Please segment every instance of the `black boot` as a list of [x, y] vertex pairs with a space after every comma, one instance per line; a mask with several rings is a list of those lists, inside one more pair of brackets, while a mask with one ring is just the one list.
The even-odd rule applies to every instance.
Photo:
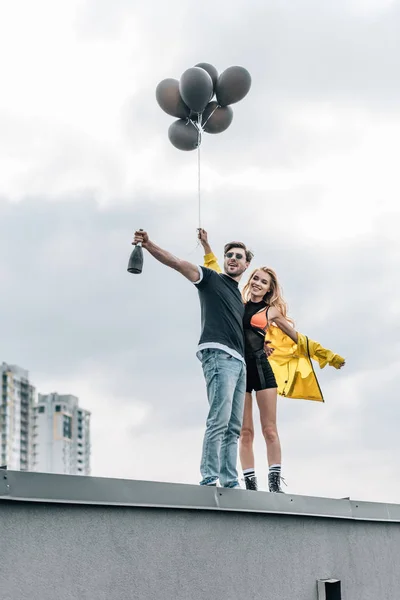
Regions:
[[269, 492], [280, 493], [284, 493], [282, 489], [280, 484], [281, 482], [281, 477], [280, 472], [272, 471], [270, 471], [268, 475]]
[[245, 484], [246, 490], [258, 491], [258, 486], [257, 479], [255, 475], [248, 475], [250, 476], [245, 476]]

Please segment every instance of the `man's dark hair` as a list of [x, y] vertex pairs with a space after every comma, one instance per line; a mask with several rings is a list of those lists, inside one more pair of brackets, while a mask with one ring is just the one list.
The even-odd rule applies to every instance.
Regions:
[[233, 242], [227, 243], [224, 247], [224, 256], [233, 248], [240, 248], [244, 250], [247, 262], [250, 263], [254, 255], [251, 251], [247, 249], [246, 245], [242, 242], [238, 242], [234, 241]]

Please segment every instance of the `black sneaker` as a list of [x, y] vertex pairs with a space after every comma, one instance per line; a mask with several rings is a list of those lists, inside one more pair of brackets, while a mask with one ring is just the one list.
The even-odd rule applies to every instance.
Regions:
[[246, 490], [258, 491], [257, 477], [255, 475], [251, 475], [249, 476], [245, 476], [245, 484]]
[[268, 473], [268, 478], [269, 492], [278, 493], [284, 493], [280, 486], [281, 480], [284, 481], [279, 472], [272, 471]]

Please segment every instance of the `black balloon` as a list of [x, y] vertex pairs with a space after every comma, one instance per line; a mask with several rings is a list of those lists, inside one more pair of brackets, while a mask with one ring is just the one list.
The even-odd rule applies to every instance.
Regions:
[[205, 132], [213, 134], [220, 133], [226, 130], [230, 125], [233, 119], [233, 111], [230, 106], [220, 107], [216, 101], [212, 101], [207, 106], [203, 113], [203, 125]]
[[156, 92], [156, 98], [159, 105], [166, 113], [177, 118], [185, 118], [189, 116], [190, 110], [187, 105], [183, 101], [179, 91], [179, 82], [175, 79], [169, 78], [163, 80], [157, 85]]
[[237, 66], [233, 66], [226, 69], [219, 77], [216, 86], [216, 95], [218, 102], [221, 106], [226, 106], [238, 102], [244, 98], [250, 89], [251, 85], [251, 77], [249, 73], [245, 68]]
[[208, 63], [199, 63], [195, 65], [195, 67], [199, 67], [207, 71], [211, 78], [213, 83], [213, 88], [215, 91], [215, 87], [218, 79], [218, 72], [216, 68], [212, 65]]
[[170, 125], [168, 132], [169, 139], [176, 148], [185, 151], [190, 151], [196, 149], [199, 143], [199, 134], [197, 128], [188, 120], [179, 119]]
[[186, 70], [182, 75], [179, 86], [181, 96], [186, 105], [195, 113], [202, 113], [212, 96], [213, 92], [213, 83], [209, 74], [203, 69], [199, 67], [193, 67]]

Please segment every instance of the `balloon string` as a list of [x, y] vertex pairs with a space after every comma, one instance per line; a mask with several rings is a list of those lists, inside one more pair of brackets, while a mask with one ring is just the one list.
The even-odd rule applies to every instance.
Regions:
[[198, 222], [199, 230], [201, 227], [201, 170], [200, 149], [200, 137], [201, 135], [199, 130], [198, 154], [197, 158], [198, 158], [198, 208]]
[[202, 115], [200, 112], [197, 116], [197, 122], [189, 118], [188, 117], [187, 123], [191, 122], [193, 126], [196, 127], [198, 133], [197, 144], [197, 161], [198, 197], [198, 228], [201, 229], [201, 156], [200, 149], [202, 137], [202, 134], [204, 130], [204, 126], [213, 113], [208, 117], [204, 124], [202, 124]]
[[202, 124], [201, 122], [202, 118], [201, 114], [198, 114], [198, 120], [197, 124], [198, 134], [197, 158], [198, 176], [198, 224], [200, 230], [201, 228], [201, 157], [200, 148], [201, 144]]
[[203, 130], [204, 128], [204, 127], [207, 123], [210, 118], [212, 117], [215, 112], [219, 107], [219, 105], [217, 105], [207, 118], [205, 122], [202, 125]]

